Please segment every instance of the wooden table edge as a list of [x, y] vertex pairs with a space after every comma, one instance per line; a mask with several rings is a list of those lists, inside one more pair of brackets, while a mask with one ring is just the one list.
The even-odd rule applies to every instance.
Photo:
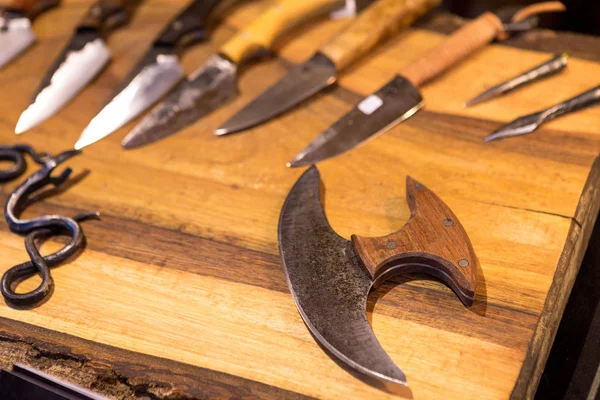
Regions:
[[574, 217], [571, 221], [571, 225], [547, 297], [532, 338], [529, 344], [525, 359], [510, 398], [514, 400], [521, 399], [530, 399], [534, 397], [570, 294], [588, 245], [600, 208], [600, 155], [594, 161], [577, 206]]

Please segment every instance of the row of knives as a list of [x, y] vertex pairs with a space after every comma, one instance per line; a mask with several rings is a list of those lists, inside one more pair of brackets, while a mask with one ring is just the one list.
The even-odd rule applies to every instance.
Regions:
[[[156, 38], [147, 52], [117, 89], [115, 94], [85, 128], [74, 148], [81, 149], [109, 135], [141, 115], [166, 96], [164, 100], [139, 121], [122, 141], [122, 146], [128, 149], [150, 144], [173, 134], [197, 122], [238, 94], [237, 78], [239, 67], [250, 60], [257, 52], [271, 49], [279, 36], [290, 28], [315, 17], [326, 17], [345, 3], [341, 0], [283, 0], [276, 2], [254, 21], [231, 38], [197, 70], [186, 77], [180, 59], [183, 51], [191, 45], [208, 39], [210, 23], [234, 6], [239, 0], [195, 0], [179, 13]], [[386, 85], [359, 103], [345, 116], [320, 135], [287, 165], [294, 167], [305, 166], [341, 154], [410, 117], [422, 107], [423, 101], [418, 88], [493, 40], [505, 40], [508, 36], [536, 27], [539, 13], [563, 11], [565, 7], [560, 2], [552, 1], [495, 13], [487, 12], [452, 35], [437, 47], [408, 65]], [[357, 16], [311, 57], [225, 122], [214, 133], [220, 136], [246, 130], [275, 118], [333, 84], [347, 68], [382, 42], [437, 6], [442, 0], [345, 0], [346, 9]], [[111, 32], [127, 23], [139, 5], [139, 0], [100, 0], [92, 6], [76, 28], [73, 37], [47, 73], [35, 93], [30, 104], [17, 121], [15, 132], [19, 134], [34, 128], [56, 114], [98, 75], [110, 61], [111, 55], [106, 41]], [[36, 41], [31, 22], [39, 15], [56, 7], [60, 0], [16, 0], [0, 12], [0, 69], [21, 54]], [[552, 61], [552, 71], [565, 67], [566, 58]], [[600, 90], [589, 95], [600, 99]]]

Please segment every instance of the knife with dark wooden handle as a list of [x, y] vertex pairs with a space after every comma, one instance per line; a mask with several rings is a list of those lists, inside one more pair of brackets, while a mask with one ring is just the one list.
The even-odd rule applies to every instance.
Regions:
[[140, 2], [139, 0], [100, 0], [89, 9], [76, 28], [74, 35], [68, 45], [54, 62], [39, 86], [29, 106], [21, 115], [14, 132], [20, 134], [40, 124], [55, 114], [72, 99], [98, 75], [109, 62], [111, 57], [110, 52], [105, 42], [106, 37], [114, 30], [126, 24]]
[[1, 68], [22, 53], [36, 41], [35, 35], [31, 27], [31, 22], [39, 15], [59, 5], [59, 0], [14, 0], [5, 7], [0, 9], [0, 68]]
[[1, 17], [5, 18], [9, 15], [17, 15], [28, 18], [31, 21], [44, 12], [49, 10], [59, 5], [60, 0], [13, 0], [5, 7]]

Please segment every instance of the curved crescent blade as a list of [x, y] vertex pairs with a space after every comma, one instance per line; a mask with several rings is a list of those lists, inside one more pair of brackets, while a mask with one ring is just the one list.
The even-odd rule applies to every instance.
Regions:
[[279, 223], [279, 236], [280, 252], [291, 293], [305, 323], [318, 342], [349, 367], [371, 377], [398, 384], [407, 385], [405, 375], [394, 363], [378, 342], [366, 317], [367, 296], [372, 284], [370, 276], [355, 253], [351, 242], [337, 235], [328, 223], [320, 202], [319, 192], [320, 176], [316, 167], [311, 167], [298, 181], [290, 192], [282, 210]]

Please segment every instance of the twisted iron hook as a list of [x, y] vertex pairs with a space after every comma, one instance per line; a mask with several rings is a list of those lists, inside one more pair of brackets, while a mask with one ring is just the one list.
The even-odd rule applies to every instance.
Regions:
[[[72, 171], [69, 167], [56, 177], [51, 176], [54, 170], [61, 164], [72, 157], [78, 155], [81, 151], [71, 150], [52, 157], [44, 153], [38, 154], [29, 146], [18, 146], [0, 148], [0, 160], [12, 161], [15, 165], [8, 170], [0, 171], [0, 181], [15, 179], [26, 170], [25, 154], [29, 154], [37, 164], [42, 164], [42, 168], [30, 176], [9, 196], [5, 208], [5, 217], [11, 231], [25, 236], [25, 246], [31, 261], [15, 266], [5, 272], [0, 281], [0, 291], [8, 304], [20, 307], [30, 307], [42, 302], [53, 290], [53, 283], [50, 268], [59, 264], [72, 256], [85, 246], [85, 237], [79, 223], [84, 220], [98, 217], [99, 213], [85, 213], [72, 218], [55, 215], [48, 215], [32, 219], [22, 220], [18, 218], [26, 206], [31, 195], [48, 185], [59, 186], [68, 179]], [[36, 240], [45, 240], [53, 236], [66, 233], [71, 237], [70, 242], [60, 250], [50, 255], [42, 257], [36, 244]], [[37, 288], [27, 293], [16, 293], [15, 289], [22, 281], [38, 273], [43, 280]]]

